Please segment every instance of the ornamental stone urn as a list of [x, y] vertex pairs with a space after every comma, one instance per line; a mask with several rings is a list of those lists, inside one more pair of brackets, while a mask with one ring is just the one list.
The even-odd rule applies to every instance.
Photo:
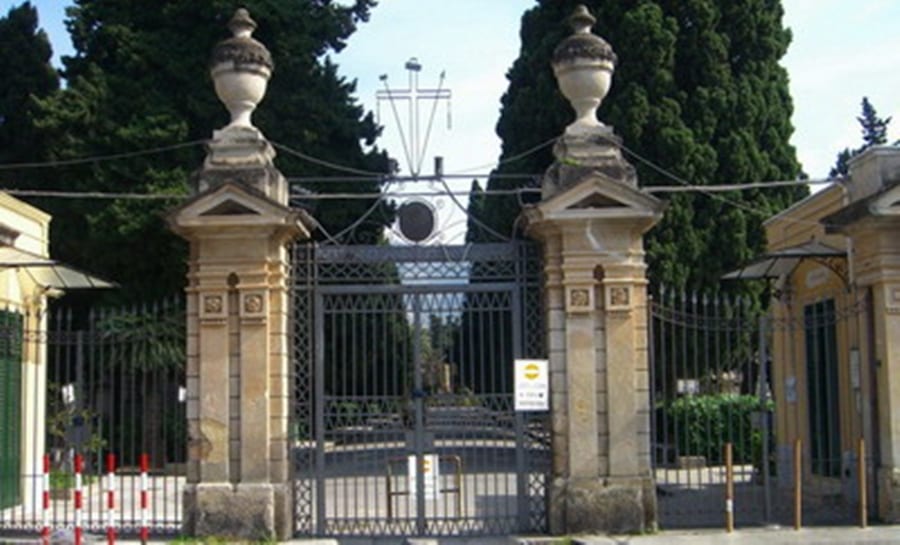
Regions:
[[562, 94], [568, 99], [576, 113], [576, 120], [566, 128], [566, 134], [578, 134], [595, 131], [603, 126], [596, 117], [596, 112], [609, 89], [616, 60], [616, 56], [611, 46], [603, 39], [591, 33], [591, 28], [596, 21], [584, 5], [579, 5], [568, 21], [574, 32], [555, 49], [552, 59], [552, 67]]
[[265, 94], [268, 81], [274, 67], [271, 55], [265, 46], [251, 36], [257, 26], [246, 9], [241, 8], [236, 11], [228, 26], [233, 35], [215, 46], [210, 64], [210, 71], [217, 95], [231, 114], [231, 122], [224, 130], [235, 128], [252, 128], [251, 115]]

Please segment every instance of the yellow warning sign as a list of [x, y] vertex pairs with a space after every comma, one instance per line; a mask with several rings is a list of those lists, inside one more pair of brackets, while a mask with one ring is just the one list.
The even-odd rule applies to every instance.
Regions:
[[549, 377], [547, 360], [528, 360], [523, 359], [514, 361], [515, 385], [515, 411], [549, 411]]
[[417, 493], [418, 487], [417, 481], [420, 474], [422, 476], [424, 488], [424, 497], [428, 500], [439, 500], [439, 494], [440, 471], [439, 458], [437, 454], [426, 454], [421, 457], [421, 461], [417, 464], [417, 456], [413, 454], [408, 456], [408, 488], [411, 500], [415, 498]]

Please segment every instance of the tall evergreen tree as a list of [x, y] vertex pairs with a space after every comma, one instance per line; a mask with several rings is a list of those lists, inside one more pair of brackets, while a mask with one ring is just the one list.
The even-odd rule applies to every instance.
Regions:
[[[39, 126], [53, 142], [52, 154], [59, 159], [99, 156], [202, 140], [227, 123], [228, 115], [216, 97], [208, 75], [208, 59], [213, 46], [228, 35], [225, 26], [238, 4], [231, 0], [160, 0], [150, 10], [145, 2], [90, 0], [76, 0], [66, 15], [76, 54], [63, 60], [67, 87], [40, 103]], [[330, 0], [247, 0], [239, 4], [248, 8], [259, 26], [254, 36], [270, 49], [276, 66], [266, 98], [254, 115], [254, 122], [269, 139], [327, 161], [369, 171], [387, 172], [387, 157], [382, 151], [363, 151], [363, 143], [373, 144], [379, 129], [353, 98], [354, 84], [341, 78], [328, 54], [341, 49], [358, 23], [367, 20], [374, 0], [337, 3]], [[120, 199], [111, 201], [87, 200], [54, 203], [56, 256], [104, 274], [142, 297], [171, 293], [183, 285], [185, 246], [164, 227], [164, 215], [178, 200], [158, 201]], [[203, 147], [195, 145], [159, 153], [132, 157], [125, 161], [100, 161], [56, 171], [56, 185], [69, 190], [187, 195], [191, 172], [202, 164]], [[318, 209], [316, 216], [331, 233], [356, 219], [371, 203], [352, 201]], [[331, 175], [335, 172], [281, 152], [276, 163], [286, 175]], [[318, 191], [377, 191], [378, 182], [323, 185], [311, 188]], [[364, 234], [369, 238], [377, 236], [379, 224], [391, 218], [379, 217]]]
[[849, 160], [872, 145], [879, 145], [887, 143], [887, 130], [892, 117], [880, 118], [875, 108], [870, 102], [867, 97], [863, 97], [861, 104], [861, 114], [857, 119], [861, 127], [863, 143], [861, 147], [854, 149], [846, 148], [838, 153], [835, 164], [830, 171], [829, 177], [849, 176]]
[[[45, 97], [59, 88], [59, 78], [51, 63], [52, 49], [45, 32], [38, 29], [38, 15], [36, 10], [28, 1], [21, 5], [10, 9], [6, 16], [0, 19], [0, 51], [6, 52], [0, 58], [0, 164], [31, 162], [42, 160], [45, 148], [39, 133], [34, 127], [35, 99]], [[4, 185], [35, 186], [40, 173], [23, 170], [4, 170], [0, 175]]]
[[[784, 68], [777, 64], [789, 45], [790, 32], [783, 27], [781, 2], [770, 0], [663, 0], [636, 2], [621, 0], [541, 0], [521, 18], [521, 52], [508, 73], [509, 86], [502, 100], [502, 112], [496, 129], [503, 142], [502, 159], [511, 158], [560, 135], [573, 116], [567, 102], [558, 92], [549, 62], [554, 48], [571, 32], [565, 22], [577, 3], [586, 3], [599, 22], [593, 30], [611, 43], [619, 58], [611, 89], [598, 114], [620, 134], [644, 186], [686, 183], [700, 185], [794, 179], [800, 170], [790, 143], [792, 106]], [[695, 193], [673, 194], [665, 217], [646, 241], [651, 280], [689, 288], [710, 285], [729, 269], [752, 257], [765, 245], [761, 221], [803, 194], [800, 188], [774, 188], [713, 196]], [[483, 219], [500, 232], [511, 232], [519, 208], [508, 199], [492, 198], [484, 206]], [[541, 173], [553, 162], [549, 145], [537, 153], [501, 164], [498, 173]], [[489, 190], [520, 186], [523, 181], [494, 177], [488, 183]]]

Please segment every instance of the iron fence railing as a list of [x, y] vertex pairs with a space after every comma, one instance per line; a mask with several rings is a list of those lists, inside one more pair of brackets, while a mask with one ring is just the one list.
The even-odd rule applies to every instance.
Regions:
[[[141, 522], [139, 458], [145, 453], [150, 459], [148, 521], [152, 534], [180, 532], [186, 449], [186, 426], [184, 396], [185, 321], [182, 301], [177, 299], [156, 304], [111, 309], [59, 308], [39, 312], [22, 310], [21, 328], [0, 327], [0, 348], [18, 345], [22, 355], [17, 362], [25, 370], [16, 405], [33, 416], [27, 429], [20, 430], [18, 450], [22, 458], [14, 486], [0, 488], [0, 529], [6, 531], [39, 532], [45, 516], [51, 528], [71, 527], [75, 521], [73, 461], [77, 453], [85, 459], [82, 522], [87, 531], [101, 531], [107, 527], [107, 505], [103, 461], [109, 452], [117, 458], [115, 523], [121, 533], [138, 532]], [[49, 485], [51, 500], [45, 513], [42, 499], [45, 455], [50, 457]]]
[[841, 472], [853, 452], [841, 452], [837, 383], [837, 338], [855, 325], [864, 307], [855, 304], [836, 312], [833, 302], [808, 304], [800, 317], [775, 319], [752, 298], [709, 295], [661, 289], [655, 291], [650, 306], [650, 326], [653, 464], [657, 486], [659, 520], [663, 527], [720, 526], [724, 520], [725, 477], [724, 444], [732, 443], [735, 487], [734, 514], [736, 525], [791, 523], [794, 482], [784, 455], [792, 446], [776, 444], [774, 388], [784, 386], [773, 382], [772, 341], [777, 333], [785, 342], [805, 344], [803, 367], [808, 376], [794, 387], [806, 392], [807, 408], [781, 407], [782, 411], [807, 415], [810, 444], [804, 447], [804, 475], [812, 479], [830, 477], [838, 494], [811, 493], [802, 498], [811, 522], [839, 524], [852, 518], [854, 511], [842, 490], [854, 486]]

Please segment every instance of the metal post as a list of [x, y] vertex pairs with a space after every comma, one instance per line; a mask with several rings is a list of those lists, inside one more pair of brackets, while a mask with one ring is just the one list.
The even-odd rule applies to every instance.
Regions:
[[415, 412], [414, 445], [416, 461], [415, 497], [416, 503], [416, 528], [418, 535], [425, 535], [426, 521], [425, 515], [426, 509], [424, 466], [425, 462], [424, 457], [425, 398], [424, 385], [423, 380], [421, 334], [423, 328], [420, 294], [413, 294], [413, 347], [414, 383], [413, 392]]
[[799, 531], [802, 526], [802, 448], [801, 438], [796, 438], [794, 446], [794, 461], [793, 465], [794, 487], [794, 529]]
[[760, 427], [761, 437], [761, 459], [764, 496], [764, 518], [766, 522], [771, 522], [771, 501], [769, 455], [769, 443], [768, 370], [768, 358], [767, 331], [768, 321], [766, 316], [761, 316], [759, 320], [759, 361], [760, 365], [759, 382], [760, 413], [761, 417]]
[[860, 436], [858, 444], [857, 475], [858, 481], [860, 528], [867, 528], [867, 479], [865, 455], [866, 457], [865, 439]]
[[726, 532], [731, 533], [734, 529], [734, 493], [733, 470], [733, 459], [732, 442], [725, 443], [726, 484], [725, 512], [726, 518]]
[[325, 459], [325, 409], [324, 396], [325, 392], [324, 365], [325, 352], [324, 343], [325, 339], [324, 330], [324, 302], [322, 293], [316, 293], [314, 297], [315, 351], [314, 379], [315, 389], [314, 399], [315, 445], [315, 463], [316, 495], [315, 532], [319, 534], [324, 533], [326, 522], [326, 500]]
[[[525, 415], [520, 411], [515, 411], [514, 417], [515, 439], [516, 485], [518, 532], [525, 532], [529, 530], [528, 478], [529, 471], [527, 465], [525, 447]], [[516, 289], [510, 289], [511, 305], [510, 313], [512, 332], [513, 358], [522, 358], [521, 323], [518, 319], [522, 314], [519, 293]], [[520, 270], [521, 266], [517, 263], [517, 273], [521, 274]]]

